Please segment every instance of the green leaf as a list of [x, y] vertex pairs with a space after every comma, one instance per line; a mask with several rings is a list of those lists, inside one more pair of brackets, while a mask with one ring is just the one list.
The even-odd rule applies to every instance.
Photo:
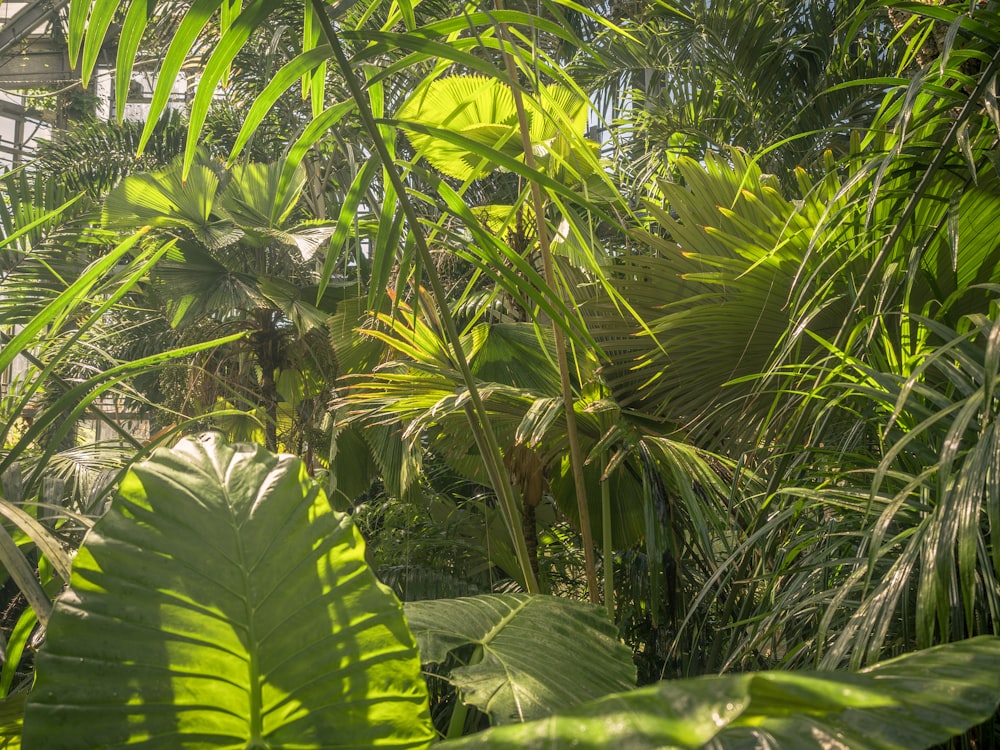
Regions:
[[66, 316], [75, 311], [92, 287], [124, 257], [128, 254], [146, 232], [140, 231], [91, 264], [83, 273], [40, 313], [34, 316], [0, 351], [0, 371], [6, 370], [21, 351], [36, 343], [38, 334], [48, 326], [58, 327]]
[[547, 330], [536, 328], [532, 323], [479, 323], [473, 329], [475, 345], [470, 357], [470, 365], [474, 374], [481, 381], [502, 383], [544, 394], [557, 393], [559, 388], [558, 372], [555, 363], [556, 356], [551, 338]]
[[223, 192], [221, 205], [239, 225], [256, 229], [267, 228], [278, 228], [284, 226], [293, 211], [305, 185], [305, 169], [300, 166], [291, 172], [287, 180], [284, 171], [284, 165], [281, 161], [268, 164], [253, 163], [234, 166], [231, 171], [231, 177]]
[[[38, 619], [34, 610], [29, 607], [22, 612], [8, 637], [4, 651], [3, 668], [0, 677], [0, 696], [7, 696], [10, 691], [24, 652], [30, 637], [38, 624]], [[0, 739], [2, 739], [2, 730], [0, 730]], [[4, 747], [0, 741], [0, 748]], [[23, 714], [23, 706], [20, 714]]]
[[295, 175], [307, 152], [311, 148], [346, 115], [355, 109], [356, 105], [352, 99], [332, 105], [314, 118], [303, 130], [302, 134], [288, 148], [282, 172], [282, 176], [277, 195], [281, 201], [295, 179]]
[[630, 750], [664, 750], [700, 747], [714, 738], [721, 727], [738, 716], [748, 705], [747, 687], [750, 675], [736, 675], [731, 677], [712, 677], [659, 684], [625, 693], [615, 694], [577, 707], [572, 711], [548, 718], [523, 724], [496, 727], [461, 739], [445, 742], [435, 746], [441, 750], [460, 750], [470, 748], [490, 748], [508, 750], [601, 750], [626, 747]]
[[416, 22], [413, 5], [409, 0], [397, 0], [398, 7], [406, 25], [407, 30], [412, 32], [416, 27]]
[[525, 99], [530, 119], [530, 137], [533, 144], [545, 142], [557, 137], [565, 130], [570, 136], [582, 134], [587, 127], [588, 101], [571, 89], [561, 85], [551, 84], [543, 87], [539, 94], [539, 100]]
[[184, 180], [180, 162], [176, 161], [169, 168], [154, 172], [133, 174], [124, 178], [106, 197], [102, 217], [103, 223], [108, 226], [137, 228], [146, 225], [174, 230], [186, 229], [208, 248], [218, 249], [234, 242], [244, 234], [228, 214], [217, 205], [221, 202], [219, 176], [210, 164], [197, 163]]
[[[141, 137], [138, 149], [140, 155], [153, 132], [156, 123], [166, 106], [177, 75], [186, 61], [190, 50], [221, 4], [223, 0], [195, 0], [185, 14], [174, 35], [160, 66], [145, 128]], [[124, 98], [127, 94], [127, 90], [118, 92], [119, 97]], [[197, 140], [194, 133], [189, 133], [189, 139]], [[190, 162], [186, 160], [184, 166], [189, 166]]]
[[35, 570], [18, 547], [13, 538], [4, 526], [0, 524], [0, 563], [9, 576], [13, 580], [35, 614], [38, 621], [45, 625], [50, 617], [52, 606], [48, 596], [37, 579]]
[[301, 54], [289, 61], [272, 77], [268, 84], [255, 99], [253, 104], [245, 114], [242, 126], [227, 160], [227, 167], [231, 167], [246, 144], [256, 131], [266, 115], [281, 96], [298, 80], [305, 74], [313, 70], [328, 58], [331, 53], [329, 45], [322, 45]]
[[[473, 144], [516, 158], [524, 153], [511, 87], [494, 78], [467, 75], [440, 78], [417, 90], [400, 109], [397, 116], [416, 150], [435, 167], [449, 176], [463, 180], [479, 178], [496, 168], [497, 163], [475, 148], [469, 148], [460, 141], [463, 137]], [[553, 141], [560, 139], [563, 133], [570, 136], [584, 131], [588, 112], [585, 100], [570, 89], [556, 85], [548, 85], [540, 93], [540, 100], [526, 99], [530, 143], [539, 148], [543, 143], [551, 150]], [[421, 128], [433, 128], [444, 132], [440, 135], [430, 134]], [[562, 150], [570, 151], [566, 138], [560, 140]], [[458, 134], [461, 139], [451, 139], [450, 133]]]
[[15, 693], [0, 702], [0, 750], [18, 750], [21, 746], [21, 741], [23, 718], [26, 695], [22, 693]]
[[631, 688], [635, 681], [635, 669], [628, 649], [618, 641], [616, 629], [601, 608], [551, 596], [518, 594], [514, 595], [487, 595], [461, 599], [414, 602], [405, 604], [406, 617], [418, 641], [423, 662], [441, 663], [453, 650], [472, 644], [481, 649], [481, 659], [452, 671], [449, 678], [458, 689], [462, 700], [489, 714], [496, 724], [530, 721], [607, 694]]
[[[61, 545], [59, 539], [42, 523], [33, 516], [12, 502], [0, 497], [0, 516], [16, 526], [29, 537], [38, 549], [50, 562], [54, 571], [63, 581], [68, 582], [70, 578], [70, 557]], [[0, 690], [1, 695], [7, 691]]]
[[94, 7], [87, 22], [87, 29], [88, 43], [84, 51], [81, 69], [81, 78], [84, 86], [88, 85], [91, 76], [101, 50], [101, 43], [104, 39], [111, 22], [118, 9], [118, 2], [98, 2]]
[[[242, 9], [230, 27], [224, 30], [218, 44], [203, 69], [189, 113], [189, 132], [184, 157], [185, 174], [194, 162], [199, 140], [195, 135], [201, 132], [218, 85], [228, 73], [235, 57], [245, 45], [253, 32], [260, 26], [266, 17], [273, 9], [273, 5], [265, 0], [259, 0]], [[224, 2], [222, 6], [225, 10], [229, 6]]]
[[473, 736], [440, 744], [442, 750], [469, 748], [524, 748], [530, 750], [573, 748], [579, 750], [627, 747], [636, 749], [709, 747], [719, 750], [753, 747], [804, 750], [836, 747], [840, 750], [918, 750], [936, 745], [991, 717], [1000, 699], [1000, 638], [986, 636], [910, 654], [856, 674], [827, 672], [763, 672], [670, 681], [588, 703], [562, 715], [518, 726], [498, 727]]
[[71, 64], [75, 67], [84, 37], [84, 31], [90, 12], [94, 0], [71, 0], [68, 18], [68, 57]]
[[[315, 70], [303, 76], [302, 81], [302, 97], [311, 96], [312, 112], [314, 117], [320, 114], [323, 108], [326, 68], [326, 60]], [[322, 34], [320, 20], [317, 15], [317, 10], [311, 3], [304, 3], [304, 20], [302, 40], [302, 46], [304, 53], [316, 47]]]
[[357, 219], [362, 198], [370, 186], [375, 175], [375, 171], [380, 165], [376, 158], [369, 158], [355, 176], [345, 196], [337, 221], [336, 227], [330, 241], [320, 278], [318, 294], [322, 295], [329, 283], [354, 223]]
[[74, 196], [57, 208], [47, 212], [37, 218], [16, 220], [16, 224], [12, 222], [9, 227], [5, 225], [4, 237], [0, 242], [0, 248], [7, 247], [39, 227], [44, 227], [54, 220], [57, 221], [67, 214], [70, 207], [82, 198], [85, 194], [81, 193]]
[[[129, 6], [118, 41], [118, 50], [116, 58], [115, 83], [116, 122], [122, 123], [131, 83], [134, 64], [148, 20], [152, 13], [155, 0], [134, 0]], [[99, 48], [103, 45], [103, 40], [88, 33], [87, 46]]]
[[439, 170], [452, 177], [463, 180], [482, 177], [494, 168], [494, 164], [457, 144], [408, 128], [409, 123], [447, 129], [462, 134], [485, 146], [503, 150], [511, 156], [519, 156], [522, 150], [517, 125], [517, 114], [510, 88], [498, 80], [481, 76], [452, 76], [435, 80], [428, 85], [417, 90], [400, 109], [397, 116], [417, 152]]
[[261, 277], [257, 279], [259, 291], [296, 326], [297, 330], [303, 333], [317, 328], [324, 329], [330, 315], [303, 299], [303, 290], [294, 284], [283, 279], [275, 277]]
[[110, 511], [95, 525], [75, 560], [71, 589], [58, 600], [37, 666], [37, 681], [25, 715], [25, 748], [142, 747], [426, 747], [432, 735], [416, 650], [397, 601], [376, 579], [364, 561], [364, 543], [348, 517], [333, 513], [323, 492], [308, 478], [301, 460], [268, 453], [258, 446], [231, 445], [212, 434], [181, 441], [173, 450], [159, 450], [127, 475]]
[[371, 451], [362, 433], [363, 427], [345, 420], [337, 424], [332, 441], [330, 460], [331, 470], [328, 489], [331, 501], [338, 508], [350, 509], [354, 507], [355, 498], [368, 489], [379, 476], [379, 468], [373, 459]]

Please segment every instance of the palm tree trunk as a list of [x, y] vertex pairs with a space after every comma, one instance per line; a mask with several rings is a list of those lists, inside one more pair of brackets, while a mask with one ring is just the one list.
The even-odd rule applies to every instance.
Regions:
[[[538, 550], [539, 544], [536, 514], [536, 510], [542, 501], [546, 483], [544, 475], [544, 468], [537, 454], [524, 446], [513, 446], [507, 450], [504, 459], [511, 477], [511, 481], [520, 491], [522, 503], [522, 531], [525, 541], [530, 565], [536, 579], [542, 585], [539, 575]], [[546, 586], [541, 593], [548, 593]]]
[[271, 310], [261, 310], [257, 312], [258, 329], [251, 338], [255, 358], [261, 370], [258, 406], [264, 409], [265, 448], [274, 452], [278, 450], [277, 429], [279, 395], [274, 375], [279, 364], [280, 354], [280, 334], [275, 325], [275, 313]]

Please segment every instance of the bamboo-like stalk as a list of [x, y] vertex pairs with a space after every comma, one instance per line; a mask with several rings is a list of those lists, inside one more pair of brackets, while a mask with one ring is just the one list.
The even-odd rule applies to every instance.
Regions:
[[539, 593], [539, 586], [531, 566], [526, 543], [519, 520], [520, 512], [513, 488], [503, 467], [501, 450], [489, 423], [489, 417], [462, 347], [459, 332], [447, 304], [447, 296], [438, 275], [417, 215], [409, 199], [401, 176], [382, 137], [377, 123], [327, 14], [328, 7], [320, 0], [310, 0], [319, 18], [322, 31], [331, 49], [359, 112], [363, 125], [371, 138], [389, 179], [395, 189], [400, 207], [413, 233], [414, 243], [428, 278], [432, 295], [435, 300], [446, 338], [453, 351], [455, 360], [469, 394], [470, 403], [464, 408], [475, 439], [494, 490], [497, 494], [503, 516], [513, 543], [526, 590], [530, 593]]
[[[593, 537], [589, 515], [589, 506], [583, 472], [584, 458], [580, 444], [574, 408], [575, 400], [572, 390], [565, 337], [557, 321], [552, 320], [552, 329], [557, 358], [570, 452], [570, 464], [574, 482], [590, 601], [596, 605], [600, 602]], [[538, 240], [543, 263], [543, 275], [550, 290], [562, 301], [562, 294], [555, 277], [547, 226], [544, 215], [545, 208], [540, 186], [536, 180], [530, 180], [530, 186], [536, 222]], [[516, 72], [513, 59], [505, 45], [502, 54], [516, 110], [526, 165], [533, 171], [536, 167], [530, 138], [529, 125], [521, 91], [514, 83]], [[498, 22], [498, 30], [502, 44], [509, 45], [510, 41], [503, 24]], [[496, 0], [497, 10], [504, 10], [503, 0]]]
[[604, 603], [611, 621], [615, 622], [614, 558], [612, 542], [611, 501], [610, 490], [610, 478], [606, 476], [608, 462], [606, 452], [602, 457], [602, 479], [601, 486], [602, 508], [602, 540], [604, 587]]

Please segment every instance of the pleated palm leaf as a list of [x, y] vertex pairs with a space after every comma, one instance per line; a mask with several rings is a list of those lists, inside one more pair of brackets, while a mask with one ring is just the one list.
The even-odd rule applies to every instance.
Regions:
[[[739, 524], [750, 521], [739, 504], [728, 505], [734, 464], [656, 433], [654, 424], [628, 418], [595, 382], [581, 388], [574, 408], [588, 461], [585, 474], [589, 494], [599, 499], [607, 488], [607, 510], [595, 502], [590, 520], [610, 563], [612, 552], [642, 545], [651, 562], [653, 616], [679, 620], [690, 598], [710, 578], [724, 552], [739, 537]], [[566, 427], [550, 338], [529, 323], [471, 323], [463, 342], [491, 415], [490, 421], [522, 499], [527, 539], [536, 540], [539, 533], [534, 524], [555, 520], [547, 508], [549, 497], [560, 515], [575, 525], [578, 521], [574, 484], [568, 467]], [[400, 421], [411, 453], [426, 447], [458, 474], [484, 486], [490, 483], [475, 445], [464, 436], [463, 384], [425, 304], [416, 312], [401, 304], [397, 315], [380, 315], [381, 327], [366, 332], [389, 346], [396, 356], [369, 374], [349, 378], [339, 406], [345, 416], [368, 430], [390, 430]], [[502, 552], [494, 559], [502, 565], [510, 555]]]
[[[686, 186], [660, 183], [669, 207], [648, 206], [656, 222], [654, 230], [632, 233], [650, 252], [618, 259], [614, 274], [616, 288], [650, 324], [647, 332], [628, 322], [609, 303], [596, 301], [587, 322], [610, 359], [601, 372], [621, 405], [685, 430], [707, 445], [725, 445], [752, 431], [771, 407], [757, 379], [783, 350], [806, 357], [817, 345], [802, 333], [804, 329], [829, 337], [843, 319], [843, 305], [834, 289], [816, 310], [798, 305], [799, 283], [830, 263], [860, 263], [850, 258], [864, 247], [836, 226], [823, 236], [816, 237], [829, 201], [841, 186], [834, 176], [815, 186], [800, 172], [805, 197], [797, 203], [784, 198], [777, 184], [738, 152], [731, 153], [732, 163], [710, 153], [704, 167], [686, 158], [678, 162]], [[838, 255], [824, 257], [822, 241], [837, 237]], [[731, 428], [741, 422], [740, 434]]]
[[[980, 126], [983, 137], [933, 152], [931, 144], [956, 127], [950, 109], [940, 103], [957, 99], [955, 89], [917, 94], [909, 127], [884, 152], [855, 146], [857, 157], [815, 185], [800, 175], [803, 199], [788, 202], [736, 156], [732, 167], [713, 159], [704, 167], [682, 162], [686, 187], [661, 186], [671, 211], [651, 209], [669, 238], [644, 237], [657, 255], [622, 259], [616, 284], [650, 322], [657, 341], [604, 310], [590, 319], [593, 333], [615, 364], [604, 366], [611, 387], [628, 406], [677, 426], [697, 440], [754, 453], [770, 483], [744, 541], [719, 569], [694, 604], [714, 600], [720, 588], [731, 591], [721, 619], [752, 623], [748, 630], [716, 631], [701, 668], [810, 663], [822, 657], [827, 665], [876, 659], [883, 648], [903, 648], [995, 629], [988, 597], [975, 581], [993, 581], [992, 541], [978, 530], [998, 523], [982, 472], [991, 434], [988, 381], [990, 306], [998, 283], [993, 227], [997, 219], [997, 182], [984, 153], [993, 141], [992, 129]], [[681, 631], [705, 632], [712, 623], [696, 605]], [[974, 350], [955, 360], [957, 346]], [[684, 656], [679, 640], [671, 654]]]
[[[997, 523], [985, 458], [992, 446], [991, 332], [998, 279], [996, 261], [997, 182], [988, 154], [996, 140], [995, 126], [974, 96], [989, 67], [972, 77], [962, 67], [996, 41], [996, 15], [986, 11], [968, 18], [948, 8], [956, 32], [969, 28], [965, 56], [956, 47], [951, 60], [936, 61], [908, 88], [888, 97], [879, 124], [894, 130], [862, 140], [828, 191], [817, 192], [819, 209], [783, 314], [788, 314], [783, 342], [742, 385], [724, 386], [717, 404], [726, 405], [728, 390], [752, 406], [754, 393], [768, 396], [743, 445], [754, 447], [770, 483], [741, 551], [719, 569], [718, 582], [750, 581], [751, 591], [732, 604], [731, 617], [754, 625], [748, 632], [717, 636], [710, 668], [767, 663], [860, 663], [884, 652], [995, 629], [988, 591], [995, 578], [993, 541], [984, 531]], [[676, 239], [687, 253], [706, 246], [721, 223], [698, 220], [688, 201], [675, 201], [675, 212], [690, 221]], [[765, 304], [742, 315], [746, 341], [755, 341]], [[721, 327], [727, 298], [707, 297], [703, 314]], [[747, 264], [741, 276], [711, 275], [734, 294], [755, 269]], [[724, 356], [709, 350], [726, 371], [748, 351], [747, 345]], [[838, 307], [830, 328], [817, 326], [825, 312]], [[669, 345], [658, 361], [683, 367], [685, 358], [668, 359]], [[808, 196], [791, 213], [810, 216]], [[786, 345], [807, 330], [798, 351]], [[728, 439], [742, 425], [728, 420]], [[640, 266], [630, 283], [643, 287]], [[698, 289], [683, 304], [697, 306]]]
[[[803, 363], [824, 350], [821, 341], [838, 336], [851, 321], [864, 317], [855, 297], [876, 264], [896, 274], [898, 286], [888, 288], [889, 297], [917, 312], [932, 311], [955, 323], [963, 314], [981, 309], [989, 295], [987, 285], [1000, 281], [990, 232], [1000, 188], [991, 167], [980, 168], [977, 185], [945, 171], [922, 187], [923, 198], [904, 227], [894, 222], [912, 179], [903, 170], [881, 179], [886, 199], [871, 205], [866, 181], [876, 168], [856, 157], [839, 169], [828, 158], [825, 178], [815, 182], [801, 169], [797, 173], [802, 198], [787, 200], [778, 184], [736, 151], [726, 160], [710, 154], [704, 167], [684, 158], [677, 162], [685, 184], [659, 183], [667, 207], [649, 205], [654, 230], [632, 233], [651, 253], [618, 259], [615, 286], [651, 324], [649, 335], [612, 312], [612, 305], [598, 303], [589, 322], [596, 338], [612, 360], [602, 371], [622, 405], [670, 422], [708, 440], [728, 441], [735, 433], [729, 429], [740, 420], [744, 431], [763, 422], [774, 405], [772, 397], [789, 364]], [[872, 313], [889, 303], [884, 292], [870, 300]]]
[[[106, 226], [124, 229], [152, 226], [158, 235], [178, 238], [152, 277], [155, 294], [164, 301], [172, 327], [210, 326], [215, 330], [247, 332], [246, 345], [229, 352], [236, 356], [235, 366], [225, 368], [230, 377], [249, 371], [251, 384], [237, 385], [234, 393], [245, 387], [263, 425], [265, 442], [273, 448], [277, 445], [279, 416], [293, 408], [291, 422], [284, 416], [280, 417], [285, 430], [298, 431], [293, 410], [305, 399], [322, 398], [321, 373], [308, 373], [314, 365], [329, 366], [329, 357], [311, 357], [313, 348], [326, 346], [323, 331], [337, 291], [329, 288], [317, 307], [316, 273], [310, 262], [320, 245], [332, 234], [333, 228], [321, 222], [298, 221], [294, 211], [304, 183], [302, 169], [284, 175], [283, 164], [242, 166], [226, 172], [208, 160], [195, 165], [184, 181], [180, 163], [161, 171], [127, 176], [105, 199], [102, 219]], [[211, 406], [215, 396], [210, 395], [202, 408]], [[289, 399], [289, 389], [300, 395]]]
[[[424, 86], [418, 87], [399, 110], [397, 115], [418, 155], [427, 159], [435, 168], [456, 179], [465, 180], [484, 176], [498, 167], [487, 154], [473, 150], [476, 144], [515, 158], [523, 156], [524, 151], [518, 124], [518, 115], [511, 88], [499, 80], [482, 76], [451, 76], [431, 80]], [[539, 102], [528, 98], [529, 140], [540, 156], [566, 151], [564, 132], [582, 133], [586, 127], [587, 102], [571, 89], [551, 84], [540, 92]], [[450, 142], [435, 131], [451, 131], [468, 140], [467, 144]], [[593, 172], [581, 158], [575, 166], [588, 174]], [[407, 129], [408, 122], [422, 130]], [[430, 135], [422, 129], [433, 129]]]

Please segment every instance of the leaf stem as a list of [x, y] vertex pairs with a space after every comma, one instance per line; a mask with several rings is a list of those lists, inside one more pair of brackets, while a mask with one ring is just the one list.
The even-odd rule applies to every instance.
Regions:
[[601, 489], [602, 511], [602, 540], [604, 587], [604, 603], [611, 621], [615, 622], [614, 556], [612, 534], [610, 479], [605, 475], [607, 470], [607, 457], [605, 453], [602, 457], [602, 474]]
[[456, 690], [455, 703], [449, 723], [447, 734], [447, 739], [455, 739], [460, 737], [464, 734], [465, 725], [469, 710], [468, 705], [463, 702]]
[[[574, 407], [575, 403], [570, 375], [565, 336], [557, 321], [552, 319], [552, 328], [560, 379], [560, 388], [563, 401], [570, 452], [570, 465], [574, 483], [584, 555], [589, 597], [592, 603], [599, 604], [600, 600], [596, 570], [596, 562], [585, 479], [583, 472], [584, 459], [580, 443]], [[498, 32], [504, 44], [502, 54], [517, 114], [525, 161], [528, 168], [532, 170], [536, 169], [530, 134], [529, 125], [521, 91], [516, 84], [516, 72], [512, 56], [507, 47], [511, 43], [504, 24], [497, 23]], [[547, 225], [544, 214], [545, 208], [540, 186], [536, 180], [529, 180], [536, 220], [538, 241], [542, 257], [545, 283], [562, 303], [561, 287], [556, 282]], [[496, 0], [497, 10], [504, 10], [503, 0]]]

